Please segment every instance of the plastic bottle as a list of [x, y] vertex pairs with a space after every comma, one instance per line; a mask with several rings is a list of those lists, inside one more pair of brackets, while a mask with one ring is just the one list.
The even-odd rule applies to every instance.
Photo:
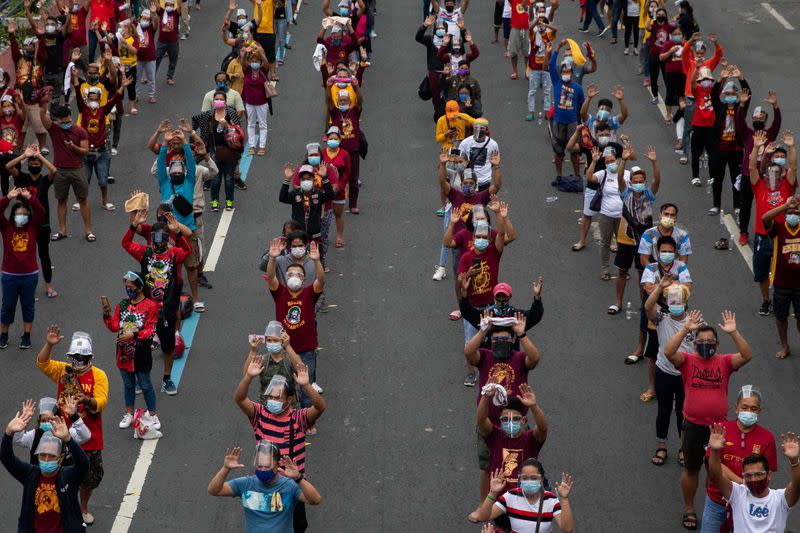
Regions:
[[546, 198], [546, 202], [549, 203], [553, 203], [557, 201], [558, 197], [556, 196], [549, 196]]
[[627, 320], [631, 320], [632, 318], [632, 306], [630, 301], [628, 301], [626, 305], [625, 315]]

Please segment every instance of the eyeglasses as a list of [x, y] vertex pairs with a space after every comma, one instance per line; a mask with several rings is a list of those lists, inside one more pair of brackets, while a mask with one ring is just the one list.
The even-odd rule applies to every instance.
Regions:
[[517, 422], [521, 422], [522, 418], [521, 416], [514, 416], [510, 417], [501, 417], [500, 419], [501, 423], [514, 422], [519, 423]]
[[757, 480], [765, 478], [767, 474], [768, 473], [764, 471], [761, 471], [757, 472], [743, 473], [742, 478], [745, 480]]
[[541, 475], [537, 474], [532, 474], [534, 475], [529, 474], [525, 475], [526, 474], [522, 474], [520, 475], [519, 476], [519, 480], [522, 481], [540, 481], [543, 479]]

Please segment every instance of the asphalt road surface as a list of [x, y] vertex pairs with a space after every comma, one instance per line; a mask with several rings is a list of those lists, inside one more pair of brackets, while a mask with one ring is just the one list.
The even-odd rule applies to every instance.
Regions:
[[[328, 407], [308, 448], [308, 474], [325, 498], [322, 506], [308, 510], [312, 531], [479, 531], [465, 520], [478, 498], [474, 419], [476, 389], [465, 389], [461, 324], [446, 319], [454, 304], [451, 272], [443, 283], [430, 280], [441, 239], [441, 220], [431, 213], [439, 205], [431, 104], [417, 99], [416, 88], [425, 71], [424, 50], [413, 38], [422, 14], [417, 2], [379, 2], [373, 65], [365, 74], [363, 127], [370, 141], [370, 154], [362, 166], [361, 216], [346, 216], [346, 247], [329, 251], [328, 302], [338, 306], [319, 318], [320, 344], [318, 375]], [[524, 122], [527, 81], [509, 79], [510, 65], [490, 42], [492, 2], [472, 3], [466, 21], [482, 53], [471, 69], [482, 85], [484, 112], [502, 152], [503, 190], [519, 238], [504, 253], [500, 278], [512, 285], [517, 306], [528, 303], [531, 281], [543, 274], [545, 317], [530, 335], [541, 351], [541, 361], [529, 380], [551, 425], [540, 459], [552, 475], [564, 469], [576, 476], [572, 499], [578, 531], [682, 532], [677, 435], [671, 427], [668, 463], [659, 469], [651, 465], [656, 405], [638, 401], [646, 381], [646, 365], [623, 366], [637, 336], [637, 321], [605, 314], [613, 299], [613, 282], [600, 281], [598, 249], [593, 243], [577, 255], [568, 248], [577, 237], [581, 195], [554, 192], [550, 149], [545, 126]], [[241, 504], [207, 496], [206, 485], [221, 464], [226, 446], [243, 445], [249, 465], [253, 438], [248, 422], [231, 399], [247, 352], [247, 334], [261, 332], [275, 309], [257, 269], [258, 259], [290, 211], [277, 201], [284, 161], [299, 161], [306, 143], [320, 138], [323, 118], [322, 90], [311, 60], [321, 12], [317, 2], [304, 5], [281, 78], [270, 127], [268, 156], [252, 160], [246, 192], [236, 191], [236, 206], [215, 271], [207, 274], [215, 288], [201, 292], [208, 308], [198, 323], [176, 397], [157, 395], [164, 436], [157, 444], [128, 532], [242, 530]], [[34, 361], [46, 324], [59, 323], [67, 336], [79, 328], [95, 335], [95, 364], [108, 372], [111, 391], [105, 417], [105, 478], [92, 500], [93, 531], [110, 531], [132, 476], [142, 445], [116, 426], [123, 411], [121, 380], [114, 364], [114, 338], [102, 325], [99, 295], [122, 298], [121, 274], [135, 265], [118, 244], [128, 223], [121, 205], [134, 187], [156, 192], [146, 140], [161, 119], [194, 115], [227, 49], [217, 38], [224, 5], [218, 1], [193, 14], [191, 39], [183, 42], [175, 87], [167, 87], [160, 71], [158, 104], [141, 103], [138, 117], [126, 117], [120, 153], [112, 163], [111, 201], [121, 208], [112, 214], [100, 210], [97, 186], [91, 188], [96, 244], [80, 239], [80, 219], [70, 211], [71, 238], [51, 245], [58, 299], [48, 300], [40, 284], [32, 351], [22, 352], [15, 347], [20, 324], [12, 326], [12, 346], [2, 354], [4, 415], [9, 420], [23, 399], [53, 394], [55, 386], [37, 371]], [[776, 434], [799, 429], [796, 408], [800, 367], [796, 356], [779, 362], [773, 319], [758, 316], [759, 297], [748, 266], [738, 251], [714, 251], [713, 241], [729, 233], [705, 213], [712, 203], [704, 188], [690, 187], [687, 167], [680, 166], [672, 149], [673, 139], [635, 74], [635, 58], [590, 33], [598, 55], [599, 71], [585, 79], [607, 94], [616, 82], [624, 85], [631, 116], [625, 126], [640, 154], [646, 144], [655, 144], [662, 167], [661, 201], [680, 205], [679, 224], [690, 230], [694, 249], [689, 265], [695, 284], [691, 302], [712, 324], [723, 308], [736, 311], [740, 330], [754, 348], [754, 360], [731, 379], [732, 396], [744, 382], [760, 386], [766, 399], [761, 422]], [[760, 4], [734, 0], [723, 3], [697, 2], [696, 13], [703, 31], [717, 31], [730, 62], [738, 65], [753, 87], [755, 102], [777, 90], [786, 128], [794, 128], [799, 110], [792, 56], [797, 30], [789, 30]], [[22, 490], [9, 475], [0, 476], [0, 530], [14, 529]], [[565, 1], [556, 18], [561, 37], [577, 37], [577, 3]], [[791, 27], [800, 28], [800, 7], [785, 0], [770, 3]], [[206, 213], [208, 246], [220, 215]], [[789, 470], [783, 459], [773, 485], [785, 485]], [[722, 206], [728, 212], [731, 198], [726, 184]], [[800, 529], [800, 518], [794, 512], [789, 529]], [[791, 331], [791, 343], [800, 350], [797, 332]], [[636, 301], [632, 282], [625, 300]], [[702, 510], [702, 488], [695, 501]]]

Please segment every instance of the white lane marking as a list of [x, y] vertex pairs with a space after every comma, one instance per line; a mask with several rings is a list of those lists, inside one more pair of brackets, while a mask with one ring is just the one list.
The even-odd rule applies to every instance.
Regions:
[[726, 214], [724, 217], [725, 226], [730, 234], [729, 242], [729, 246], [735, 246], [742, 256], [746, 264], [752, 273], [752, 260], [753, 254], [752, 250], [748, 244], [744, 245], [739, 245], [736, 236], [740, 231], [735, 219], [730, 214]]
[[777, 20], [785, 29], [790, 30], [794, 30], [794, 27], [776, 10], [767, 2], [762, 2], [761, 6]]
[[215, 269], [223, 247], [226, 235], [230, 226], [235, 209], [229, 211], [227, 210], [222, 211], [222, 212], [214, 238], [205, 263], [204, 272], [213, 272]]
[[151, 465], [159, 438], [154, 440], [146, 440], [142, 442], [139, 455], [134, 467], [122, 501], [115, 519], [110, 531], [112, 533], [127, 533], [131, 525], [133, 517], [137, 509], [140, 497], [150, 465]]

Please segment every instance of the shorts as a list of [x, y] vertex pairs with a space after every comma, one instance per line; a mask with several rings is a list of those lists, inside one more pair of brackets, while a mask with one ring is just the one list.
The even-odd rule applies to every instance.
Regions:
[[773, 287], [773, 308], [776, 320], [782, 321], [786, 321], [789, 315], [790, 305], [794, 308], [794, 316], [800, 318], [800, 289], [796, 288], [785, 288]]
[[753, 256], [752, 263], [755, 282], [761, 282], [768, 279], [770, 274], [773, 249], [773, 241], [768, 235], [756, 234], [754, 240]]
[[199, 266], [202, 253], [202, 250], [200, 246], [198, 230], [194, 230], [188, 238], [189, 243], [191, 244], [192, 250], [186, 257], [184, 261], [184, 266], [187, 268], [195, 268]]
[[643, 268], [640, 264], [639, 260], [638, 247], [633, 245], [618, 243], [618, 250], [615, 256], [614, 266], [622, 270], [629, 270], [633, 264], [637, 270], [642, 272]]
[[25, 104], [26, 116], [25, 124], [23, 129], [27, 132], [32, 132], [36, 134], [45, 134], [47, 132], [42, 123], [40, 113], [40, 107], [36, 104]]
[[479, 469], [485, 471], [489, 470], [489, 464], [490, 454], [489, 449], [483, 437], [478, 433], [476, 428], [477, 443], [478, 461]]
[[502, 20], [503, 22], [502, 16], [503, 6], [504, 8], [503, 2], [495, 2], [494, 15], [493, 20], [494, 24], [494, 28], [498, 29], [502, 27]]
[[558, 155], [564, 155], [568, 141], [575, 131], [578, 124], [574, 122], [567, 124], [563, 124], [552, 121], [549, 126], [550, 132], [551, 142], [554, 152]]
[[347, 203], [347, 199], [337, 199], [332, 201], [332, 203], [335, 205], [344, 205]]
[[682, 429], [682, 439], [681, 448], [684, 453], [684, 458], [685, 468], [690, 472], [696, 472], [700, 470], [704, 463], [705, 453], [705, 446], [707, 445], [710, 435], [710, 430], [709, 426], [696, 424], [688, 420], [684, 419]]
[[89, 469], [80, 486], [82, 488], [93, 490], [99, 486], [104, 476], [103, 462], [102, 457], [102, 450], [94, 450], [90, 451], [84, 451], [89, 460]]
[[275, 33], [255, 33], [254, 37], [257, 43], [261, 45], [264, 50], [264, 53], [269, 63], [274, 63], [276, 58], [275, 53]]
[[599, 211], [594, 211], [590, 209], [591, 203], [597, 191], [586, 187], [584, 191], [583, 215], [590, 218], [599, 215]]
[[79, 168], [58, 168], [53, 180], [53, 189], [56, 200], [60, 201], [64, 201], [68, 199], [70, 186], [76, 198], [82, 200], [88, 198], [88, 182], [86, 181], [84, 167]]
[[510, 27], [510, 18], [502, 18], [503, 34], [504, 40], [508, 40], [510, 36], [511, 25]]
[[659, 347], [659, 344], [656, 330], [648, 329], [646, 331], [646, 337], [644, 353], [644, 357], [649, 359], [656, 360]]
[[527, 35], [527, 31], [517, 28], [511, 28], [510, 31], [508, 46], [508, 53], [510, 57], [522, 56], [527, 57], [528, 55], [529, 40]]

